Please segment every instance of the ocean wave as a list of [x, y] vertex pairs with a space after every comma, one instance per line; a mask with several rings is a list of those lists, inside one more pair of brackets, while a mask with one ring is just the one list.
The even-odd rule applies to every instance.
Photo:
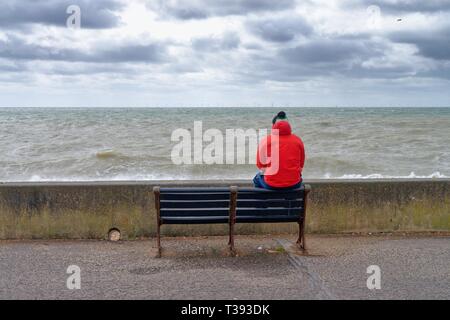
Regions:
[[99, 159], [106, 159], [119, 157], [123, 157], [123, 155], [116, 151], [112, 149], [105, 149], [107, 150], [103, 150], [96, 152], [95, 156]]
[[354, 179], [441, 179], [450, 178], [450, 176], [448, 176], [444, 175], [439, 172], [435, 172], [429, 175], [418, 175], [413, 172], [409, 173], [411, 174], [405, 176], [397, 175], [389, 175], [377, 174], [377, 173], [365, 175], [357, 174], [345, 174], [341, 176], [337, 177], [334, 178], [329, 175], [325, 175], [324, 179], [349, 179], [347, 180]]
[[[33, 175], [29, 180], [8, 180], [3, 182], [105, 182], [112, 181], [116, 182], [125, 181], [183, 181], [190, 180], [194, 181], [205, 180], [223, 180], [223, 176], [205, 175], [198, 176], [184, 175], [156, 174], [142, 174], [130, 175], [123, 174], [114, 176], [96, 177], [42, 177], [38, 175]], [[325, 174], [324, 176], [311, 176], [305, 177], [305, 180], [316, 179], [330, 180], [334, 179], [341, 180], [355, 180], [362, 179], [366, 180], [387, 179], [448, 179], [450, 177], [439, 172], [435, 172], [429, 175], [418, 175], [412, 172], [408, 175], [388, 175], [375, 173], [366, 175], [360, 174], [346, 174], [339, 176], [333, 176], [329, 174]], [[231, 176], [227, 178], [230, 180], [247, 180], [251, 181], [252, 176], [246, 175], [241, 175], [237, 176]]]

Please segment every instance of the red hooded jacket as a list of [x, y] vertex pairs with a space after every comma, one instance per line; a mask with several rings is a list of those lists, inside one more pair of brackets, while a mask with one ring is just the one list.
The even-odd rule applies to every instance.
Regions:
[[[262, 139], [259, 146], [257, 156], [257, 167], [264, 171], [264, 181], [272, 187], [279, 188], [283, 188], [292, 186], [302, 181], [302, 171], [304, 166], [305, 158], [304, 144], [300, 138], [291, 132], [291, 125], [286, 121], [278, 121], [273, 125], [271, 134]], [[278, 150], [279, 157], [271, 157], [272, 151]], [[275, 130], [279, 130], [277, 135]]]

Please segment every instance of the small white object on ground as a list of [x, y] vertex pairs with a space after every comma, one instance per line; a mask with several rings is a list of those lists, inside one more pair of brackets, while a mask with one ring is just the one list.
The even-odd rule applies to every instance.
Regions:
[[121, 235], [120, 230], [114, 228], [110, 230], [108, 234], [108, 240], [111, 241], [115, 242], [120, 240], [121, 239]]

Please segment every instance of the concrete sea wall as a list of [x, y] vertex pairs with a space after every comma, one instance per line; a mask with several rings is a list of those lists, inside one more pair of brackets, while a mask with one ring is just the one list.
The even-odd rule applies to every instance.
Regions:
[[[0, 239], [104, 239], [110, 229], [116, 228], [120, 230], [124, 239], [133, 239], [155, 235], [155, 214], [152, 190], [154, 185], [167, 186], [250, 186], [244, 181], [191, 181], [153, 182], [18, 183], [0, 183]], [[307, 181], [312, 187], [307, 215], [307, 231], [313, 233], [381, 232], [404, 231], [409, 232], [450, 231], [450, 179], [436, 180], [384, 180], [362, 181], [337, 181], [329, 180]], [[162, 230], [164, 235], [218, 235], [227, 233], [227, 227], [219, 225], [203, 225], [199, 226], [163, 226]], [[237, 232], [243, 234], [297, 232], [297, 224], [245, 224], [237, 226]]]

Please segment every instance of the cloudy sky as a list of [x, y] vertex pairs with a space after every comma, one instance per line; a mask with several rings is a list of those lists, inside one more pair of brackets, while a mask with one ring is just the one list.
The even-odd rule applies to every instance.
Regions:
[[[116, 107], [175, 106], [450, 106], [450, 0], [160, 0], [1, 0], [0, 5], [0, 106], [112, 106]], [[81, 29], [67, 28], [67, 7], [77, 4], [81, 10]]]

